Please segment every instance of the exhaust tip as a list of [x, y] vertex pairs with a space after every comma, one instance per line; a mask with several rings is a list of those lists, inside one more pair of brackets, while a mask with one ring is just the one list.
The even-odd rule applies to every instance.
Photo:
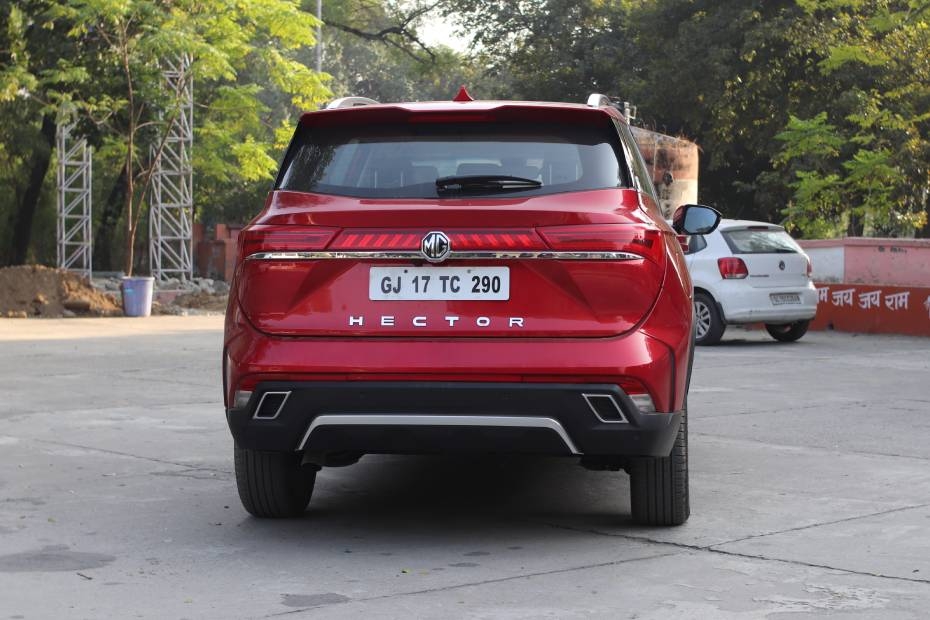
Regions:
[[269, 420], [277, 418], [284, 406], [291, 392], [290, 391], [278, 392], [270, 391], [263, 394], [255, 410], [253, 417], [255, 419], [262, 419]]
[[600, 421], [606, 423], [629, 423], [622, 410], [612, 394], [582, 394], [588, 406]]

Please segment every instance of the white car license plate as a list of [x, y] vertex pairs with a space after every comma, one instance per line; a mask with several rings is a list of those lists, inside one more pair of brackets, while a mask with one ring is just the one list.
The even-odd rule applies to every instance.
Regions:
[[509, 278], [509, 267], [371, 267], [369, 281], [369, 300], [509, 300], [510, 285]]
[[771, 294], [770, 297], [773, 305], [778, 305], [799, 304], [801, 303], [799, 294], [793, 293], [787, 293], [785, 294]]

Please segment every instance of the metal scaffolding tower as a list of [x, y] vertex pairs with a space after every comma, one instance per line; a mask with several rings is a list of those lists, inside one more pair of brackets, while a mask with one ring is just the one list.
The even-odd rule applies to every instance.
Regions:
[[152, 274], [158, 282], [172, 277], [188, 281], [192, 276], [192, 233], [193, 217], [191, 153], [193, 138], [193, 87], [189, 56], [184, 55], [174, 60], [163, 60], [165, 85], [168, 92], [176, 94], [179, 106], [178, 113], [169, 128], [162, 152], [155, 165], [151, 187], [151, 211], [149, 223], [150, 241], [150, 259]]
[[92, 150], [85, 139], [74, 140], [71, 135], [74, 125], [58, 124], [56, 135], [58, 164], [57, 175], [57, 263], [58, 267], [79, 273], [89, 278], [92, 273], [92, 214], [91, 193], [92, 171]]

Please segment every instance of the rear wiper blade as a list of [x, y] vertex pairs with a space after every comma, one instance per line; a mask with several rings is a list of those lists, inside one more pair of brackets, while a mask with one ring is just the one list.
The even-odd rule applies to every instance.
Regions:
[[506, 175], [459, 175], [436, 178], [435, 184], [438, 192], [487, 191], [506, 191], [538, 188], [542, 186], [542, 182], [532, 179]]

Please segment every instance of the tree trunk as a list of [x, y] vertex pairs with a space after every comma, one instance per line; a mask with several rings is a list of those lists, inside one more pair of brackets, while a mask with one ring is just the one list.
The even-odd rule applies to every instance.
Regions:
[[27, 185], [20, 202], [17, 206], [12, 228], [13, 236], [8, 264], [17, 265], [25, 263], [30, 244], [33, 224], [41, 196], [41, 192], [50, 163], [56, 135], [56, 125], [54, 117], [50, 113], [43, 116], [40, 134], [43, 139], [36, 142], [36, 146], [30, 166]]
[[94, 265], [99, 270], [113, 270], [117, 264], [113, 257], [113, 251], [115, 247], [114, 240], [116, 229], [123, 212], [128, 182], [125, 163], [106, 200], [99, 225], [94, 240]]
[[864, 218], [854, 213], [850, 212], [848, 221], [847, 232], [847, 237], [859, 237], [863, 236], [864, 230]]

